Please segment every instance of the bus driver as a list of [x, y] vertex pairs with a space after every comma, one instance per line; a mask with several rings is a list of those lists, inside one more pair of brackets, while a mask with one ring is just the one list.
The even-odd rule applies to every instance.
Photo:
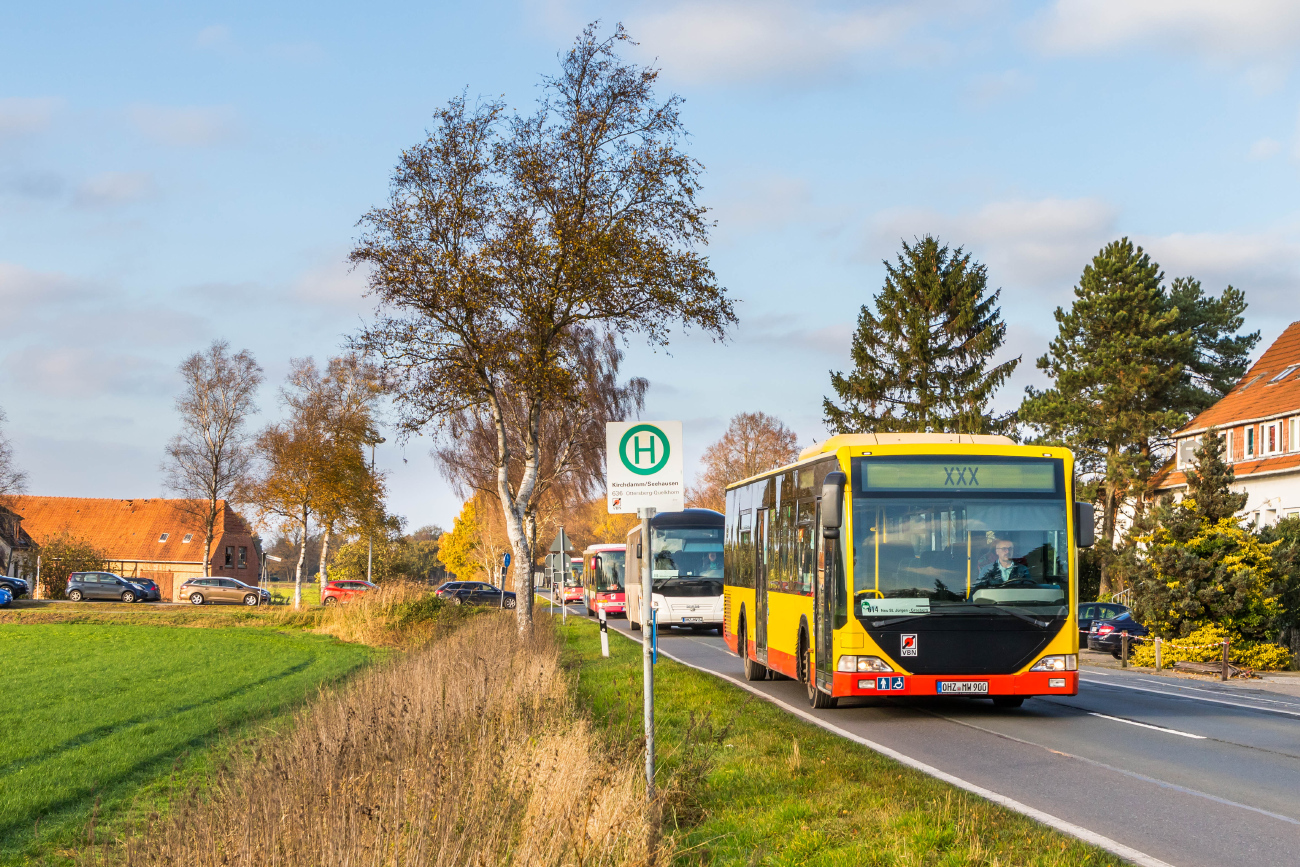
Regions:
[[979, 583], [986, 586], [994, 586], [1019, 581], [1032, 581], [1028, 567], [1014, 561], [1014, 543], [1008, 539], [999, 537], [994, 539], [994, 549], [997, 559], [980, 577]]

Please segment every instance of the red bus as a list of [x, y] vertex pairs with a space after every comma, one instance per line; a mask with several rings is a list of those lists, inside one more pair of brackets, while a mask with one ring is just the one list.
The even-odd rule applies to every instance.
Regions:
[[583, 600], [583, 584], [582, 580], [583, 568], [583, 557], [572, 557], [570, 563], [570, 567], [564, 578], [561, 597], [564, 603]]
[[583, 576], [585, 605], [588, 613], [594, 616], [600, 606], [608, 613], [625, 613], [625, 600], [624, 577], [626, 547], [625, 543], [602, 543], [589, 546], [584, 552], [584, 571]]

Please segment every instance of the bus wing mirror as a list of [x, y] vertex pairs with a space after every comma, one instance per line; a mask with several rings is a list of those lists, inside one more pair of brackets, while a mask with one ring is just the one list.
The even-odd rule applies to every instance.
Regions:
[[1073, 505], [1075, 509], [1075, 523], [1076, 545], [1080, 548], [1091, 548], [1095, 543], [1094, 506], [1093, 503], [1077, 502]]
[[843, 518], [842, 512], [845, 486], [847, 482], [847, 478], [843, 472], [836, 471], [827, 474], [822, 485], [821, 498], [821, 515], [823, 536], [828, 539], [838, 538]]

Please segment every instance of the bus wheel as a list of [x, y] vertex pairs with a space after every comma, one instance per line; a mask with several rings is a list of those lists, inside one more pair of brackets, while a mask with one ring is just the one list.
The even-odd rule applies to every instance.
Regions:
[[632, 621], [631, 622], [629, 618], [629, 629], [632, 631], [640, 631], [642, 625], [638, 622]]
[[766, 679], [768, 673], [765, 666], [750, 658], [748, 654], [747, 637], [744, 627], [742, 627], [739, 637], [738, 647], [742, 653], [744, 674], [747, 681], [760, 681]]
[[817, 688], [811, 649], [805, 644], [802, 655], [803, 661], [804, 682], [806, 687], [810, 707], [817, 709], [826, 709], [836, 707], [838, 702], [836, 698], [825, 694]]

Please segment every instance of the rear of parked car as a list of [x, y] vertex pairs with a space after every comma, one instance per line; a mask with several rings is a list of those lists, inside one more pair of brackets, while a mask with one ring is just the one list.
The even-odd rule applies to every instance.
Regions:
[[1123, 656], [1123, 636], [1126, 632], [1130, 638], [1129, 654], [1139, 642], [1133, 639], [1145, 638], [1150, 632], [1148, 628], [1134, 619], [1129, 611], [1126, 610], [1118, 616], [1104, 620], [1093, 620], [1090, 626], [1087, 641], [1087, 649], [1111, 653], [1117, 660]]

